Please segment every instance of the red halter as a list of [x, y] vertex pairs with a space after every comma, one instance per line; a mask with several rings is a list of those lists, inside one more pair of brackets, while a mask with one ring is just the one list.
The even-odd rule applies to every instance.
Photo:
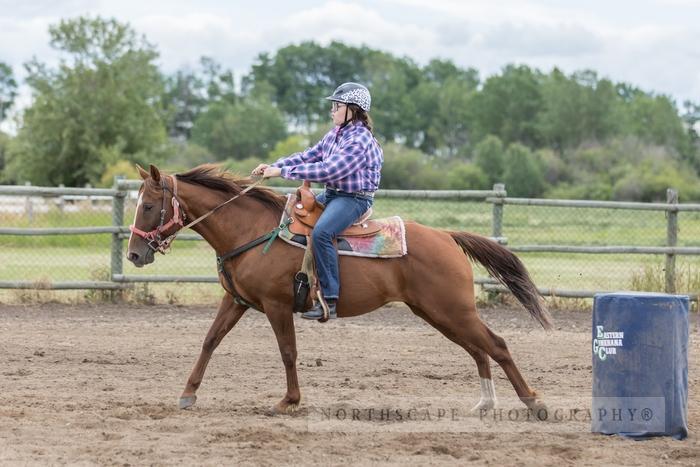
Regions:
[[[132, 225], [129, 228], [131, 232], [146, 240], [150, 248], [160, 253], [164, 254], [180, 230], [194, 226], [208, 217], [224, 206], [238, 198], [254, 188], [266, 179], [263, 177], [248, 186], [230, 199], [221, 203], [185, 226], [183, 221], [187, 218], [184, 211], [180, 217], [180, 210], [179, 203], [177, 199], [177, 181], [176, 176], [172, 176], [173, 184], [173, 188], [171, 201], [173, 208], [173, 217], [168, 222], [164, 224], [165, 208], [165, 190], [170, 191], [163, 178], [161, 184], [163, 192], [163, 202], [161, 213], [160, 223], [158, 227], [149, 232], [145, 232]], [[161, 239], [161, 233], [175, 225], [180, 226], [171, 235], [164, 239]]]
[[[155, 251], [164, 254], [168, 250], [178, 231], [182, 228], [185, 217], [184, 213], [180, 214], [180, 207], [177, 198], [177, 184], [176, 177], [172, 175], [173, 187], [171, 201], [173, 209], [173, 217], [166, 223], [164, 223], [166, 201], [165, 190], [170, 191], [163, 177], [161, 184], [163, 192], [163, 202], [160, 217], [160, 224], [154, 229], [148, 232], [139, 229], [133, 225], [129, 226], [130, 231], [145, 240], [150, 248]], [[163, 239], [162, 233], [174, 226], [179, 226], [171, 235]]]

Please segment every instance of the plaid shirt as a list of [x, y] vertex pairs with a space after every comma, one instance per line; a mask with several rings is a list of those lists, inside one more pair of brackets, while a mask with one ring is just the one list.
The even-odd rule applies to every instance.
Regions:
[[381, 148], [371, 132], [362, 123], [348, 124], [342, 129], [336, 127], [332, 129], [314, 146], [300, 152], [278, 160], [270, 165], [281, 168], [281, 176], [286, 179], [301, 180], [324, 183], [329, 187], [351, 193], [362, 191], [374, 192], [378, 189], [380, 178], [380, 172], [383, 161], [383, 153]]

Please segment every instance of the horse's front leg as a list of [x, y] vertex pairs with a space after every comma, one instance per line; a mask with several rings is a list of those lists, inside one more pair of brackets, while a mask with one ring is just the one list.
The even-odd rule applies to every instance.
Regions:
[[297, 354], [294, 321], [291, 307], [280, 304], [276, 304], [272, 306], [266, 304], [264, 308], [276, 337], [285, 369], [287, 384], [287, 392], [284, 398], [270, 409], [272, 414], [287, 414], [294, 413], [298, 407], [300, 400], [300, 392], [297, 374], [296, 362]]
[[204, 341], [200, 355], [189, 377], [185, 388], [179, 400], [179, 408], [184, 409], [190, 407], [196, 403], [196, 392], [202, 381], [207, 366], [214, 351], [225, 336], [235, 325], [247, 309], [247, 307], [234, 302], [232, 295], [226, 293], [220, 305], [218, 313], [208, 332]]

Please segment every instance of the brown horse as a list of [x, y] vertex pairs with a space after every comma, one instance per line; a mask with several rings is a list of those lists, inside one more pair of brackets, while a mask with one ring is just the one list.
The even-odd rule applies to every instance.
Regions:
[[[546, 408], [518, 370], [503, 339], [492, 332], [480, 318], [476, 310], [472, 268], [464, 253], [481, 264], [495, 277], [508, 287], [530, 314], [546, 329], [550, 327], [549, 319], [536, 288], [520, 260], [511, 252], [492, 240], [469, 233], [437, 230], [417, 223], [406, 222], [408, 254], [400, 258], [382, 259], [340, 256], [341, 293], [337, 308], [339, 317], [357, 316], [374, 310], [389, 302], [398, 301], [406, 303], [411, 310], [469, 353], [476, 362], [481, 383], [481, 399], [473, 410], [493, 408], [496, 401], [489, 362], [489, 356], [501, 366], [521, 400], [538, 415]], [[138, 268], [154, 261], [154, 252], [170, 243], [161, 236], [172, 235], [182, 227], [181, 213], [191, 220], [216, 210], [192, 228], [211, 245], [219, 257], [244, 244], [265, 234], [279, 224], [285, 198], [266, 188], [255, 187], [244, 193], [251, 180], [240, 180], [212, 165], [204, 165], [174, 176], [163, 175], [152, 165], [149, 173], [138, 167], [143, 179], [127, 256]], [[262, 255], [263, 243], [223, 262], [220, 268], [220, 283], [226, 291], [217, 315], [205, 338], [200, 355], [188, 379], [180, 400], [180, 408], [193, 406], [207, 365], [215, 349], [248, 308], [254, 307], [266, 315], [276, 336], [286, 373], [287, 389], [285, 397], [271, 409], [275, 413], [294, 412], [301, 398], [296, 369], [297, 354], [292, 306], [293, 300], [292, 281], [302, 262], [303, 250], [275, 240], [266, 255]], [[224, 206], [216, 207], [238, 195]]]

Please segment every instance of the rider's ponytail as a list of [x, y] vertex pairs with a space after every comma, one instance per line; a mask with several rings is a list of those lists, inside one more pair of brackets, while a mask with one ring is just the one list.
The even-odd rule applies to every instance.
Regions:
[[349, 104], [349, 108], [353, 111], [353, 116], [350, 122], [359, 122], [363, 124], [370, 132], [373, 132], [373, 122], [369, 114], [363, 110], [356, 104]]

